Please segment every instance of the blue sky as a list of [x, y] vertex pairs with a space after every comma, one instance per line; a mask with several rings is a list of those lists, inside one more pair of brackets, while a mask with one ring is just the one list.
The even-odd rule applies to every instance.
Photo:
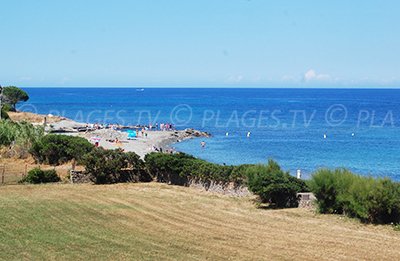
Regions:
[[123, 87], [152, 86], [247, 87], [400, 87], [400, 1], [338, 0], [332, 1], [302, 0], [282, 1], [254, 0], [193, 0], [89, 1], [0, 0], [0, 84], [25, 87], [44, 86], [118, 86]]

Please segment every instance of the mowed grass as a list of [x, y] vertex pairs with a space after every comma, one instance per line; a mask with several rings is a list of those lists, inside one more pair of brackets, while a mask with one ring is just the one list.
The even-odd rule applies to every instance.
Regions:
[[305, 260], [358, 260], [400, 260], [400, 232], [396, 232], [389, 226], [364, 225], [352, 220], [328, 215], [317, 215], [310, 211], [301, 209], [277, 210], [264, 210], [256, 208], [251, 198], [237, 198], [209, 193], [193, 189], [154, 183], [146, 184], [128, 184], [97, 186], [93, 185], [21, 185], [0, 187], [0, 259], [5, 260], [33, 259], [38, 260], [89, 260], [93, 259], [110, 260]]

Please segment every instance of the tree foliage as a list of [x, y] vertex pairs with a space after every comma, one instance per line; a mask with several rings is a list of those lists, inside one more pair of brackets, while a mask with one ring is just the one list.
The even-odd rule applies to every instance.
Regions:
[[121, 149], [113, 150], [107, 150], [100, 148], [96, 148], [84, 157], [83, 162], [87, 174], [91, 176], [93, 181], [97, 184], [108, 184], [122, 182], [140, 182], [138, 181], [147, 182], [152, 180], [152, 179], [145, 169], [144, 163], [136, 153], [130, 152], [124, 153]]
[[23, 90], [15, 86], [9, 86], [3, 88], [3, 102], [10, 105], [12, 111], [15, 111], [16, 107], [16, 104], [19, 102], [24, 102], [28, 100], [29, 98], [28, 94]]
[[78, 137], [63, 135], [50, 134], [44, 136], [32, 144], [30, 152], [35, 159], [38, 163], [46, 163], [52, 165], [57, 165], [62, 164], [69, 161], [73, 159], [80, 161], [84, 155], [90, 152], [94, 147], [92, 144], [82, 137]]

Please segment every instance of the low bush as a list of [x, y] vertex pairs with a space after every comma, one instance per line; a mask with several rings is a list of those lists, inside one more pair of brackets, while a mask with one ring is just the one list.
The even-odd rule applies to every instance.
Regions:
[[113, 150], [107, 150], [100, 148], [96, 148], [83, 157], [83, 163], [85, 166], [85, 173], [90, 176], [93, 182], [97, 184], [108, 184], [122, 182], [148, 182], [152, 180], [151, 177], [145, 169], [144, 163], [137, 154], [130, 152], [124, 153], [121, 149]]
[[8, 158], [25, 158], [29, 156], [29, 151], [32, 144], [39, 139], [44, 135], [44, 130], [42, 127], [34, 126], [32, 124], [24, 122], [13, 122], [9, 120], [4, 120], [5, 115], [2, 111], [2, 120], [0, 120], [0, 156]]
[[20, 181], [22, 183], [28, 183], [35, 184], [44, 183], [59, 182], [60, 178], [57, 174], [55, 170], [42, 170], [39, 168], [34, 168], [28, 172], [27, 176]]
[[7, 120], [0, 120], [0, 146], [21, 145], [28, 147], [30, 147], [32, 143], [36, 142], [38, 140], [43, 137], [44, 133], [44, 129], [42, 127], [38, 127], [26, 122], [14, 122]]
[[188, 182], [188, 177], [183, 174], [185, 167], [189, 165], [191, 161], [195, 160], [195, 157], [182, 153], [173, 154], [153, 153], [145, 155], [144, 161], [145, 159], [146, 168], [149, 172], [152, 177], [158, 182], [168, 183], [176, 185], [186, 185]]
[[8, 113], [9, 111], [8, 105], [6, 108], [6, 106], [2, 106], [1, 109], [1, 119], [5, 120], [9, 120], [10, 118]]
[[317, 199], [318, 208], [320, 213], [339, 214], [343, 214], [360, 219], [362, 222], [379, 224], [400, 223], [400, 184], [387, 179], [376, 179], [369, 177], [365, 177], [351, 173], [350, 171], [343, 169], [330, 170], [326, 169], [322, 169], [313, 174], [309, 183], [310, 187]]
[[344, 169], [338, 169], [333, 171], [326, 169], [322, 169], [312, 175], [312, 179], [308, 183], [312, 191], [315, 195], [318, 201], [318, 205], [320, 213], [325, 213], [332, 214], [339, 213], [339, 214], [343, 213], [343, 205], [340, 201], [340, 197], [342, 197], [344, 201], [343, 195], [345, 195], [344, 192], [349, 190], [354, 178], [357, 178], [351, 173]]
[[400, 225], [398, 224], [396, 225], [394, 225], [394, 230], [396, 231], [400, 231]]
[[243, 184], [246, 178], [245, 171], [246, 165], [238, 166], [228, 166], [211, 163], [200, 159], [198, 159], [184, 153], [169, 154], [157, 153], [150, 153], [145, 156], [145, 161], [147, 169], [152, 176], [159, 182], [163, 182], [178, 185], [188, 185], [190, 181], [196, 181], [205, 183], [205, 184], [213, 182], [222, 183], [226, 184], [231, 182], [237, 185]]
[[308, 188], [304, 181], [298, 179], [292, 176], [287, 172], [282, 171], [279, 165], [274, 160], [269, 160], [267, 165], [254, 165], [247, 168], [246, 171], [248, 178], [248, 187], [254, 194], [258, 195], [262, 203], [268, 203], [270, 207], [282, 208], [289, 207], [298, 207], [298, 202], [297, 193], [308, 191]]
[[73, 159], [77, 159], [79, 163], [81, 161], [82, 157], [93, 150], [94, 146], [84, 138], [64, 135], [49, 134], [49, 135], [44, 136], [32, 144], [30, 151], [35, 160], [39, 163], [44, 163], [52, 165], [57, 165], [65, 163]]

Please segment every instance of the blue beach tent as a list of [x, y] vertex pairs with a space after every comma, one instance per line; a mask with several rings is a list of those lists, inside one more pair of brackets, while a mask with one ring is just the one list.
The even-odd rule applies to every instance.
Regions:
[[128, 131], [128, 137], [126, 138], [131, 139], [133, 139], [137, 137], [136, 134], [136, 132], [134, 131]]

